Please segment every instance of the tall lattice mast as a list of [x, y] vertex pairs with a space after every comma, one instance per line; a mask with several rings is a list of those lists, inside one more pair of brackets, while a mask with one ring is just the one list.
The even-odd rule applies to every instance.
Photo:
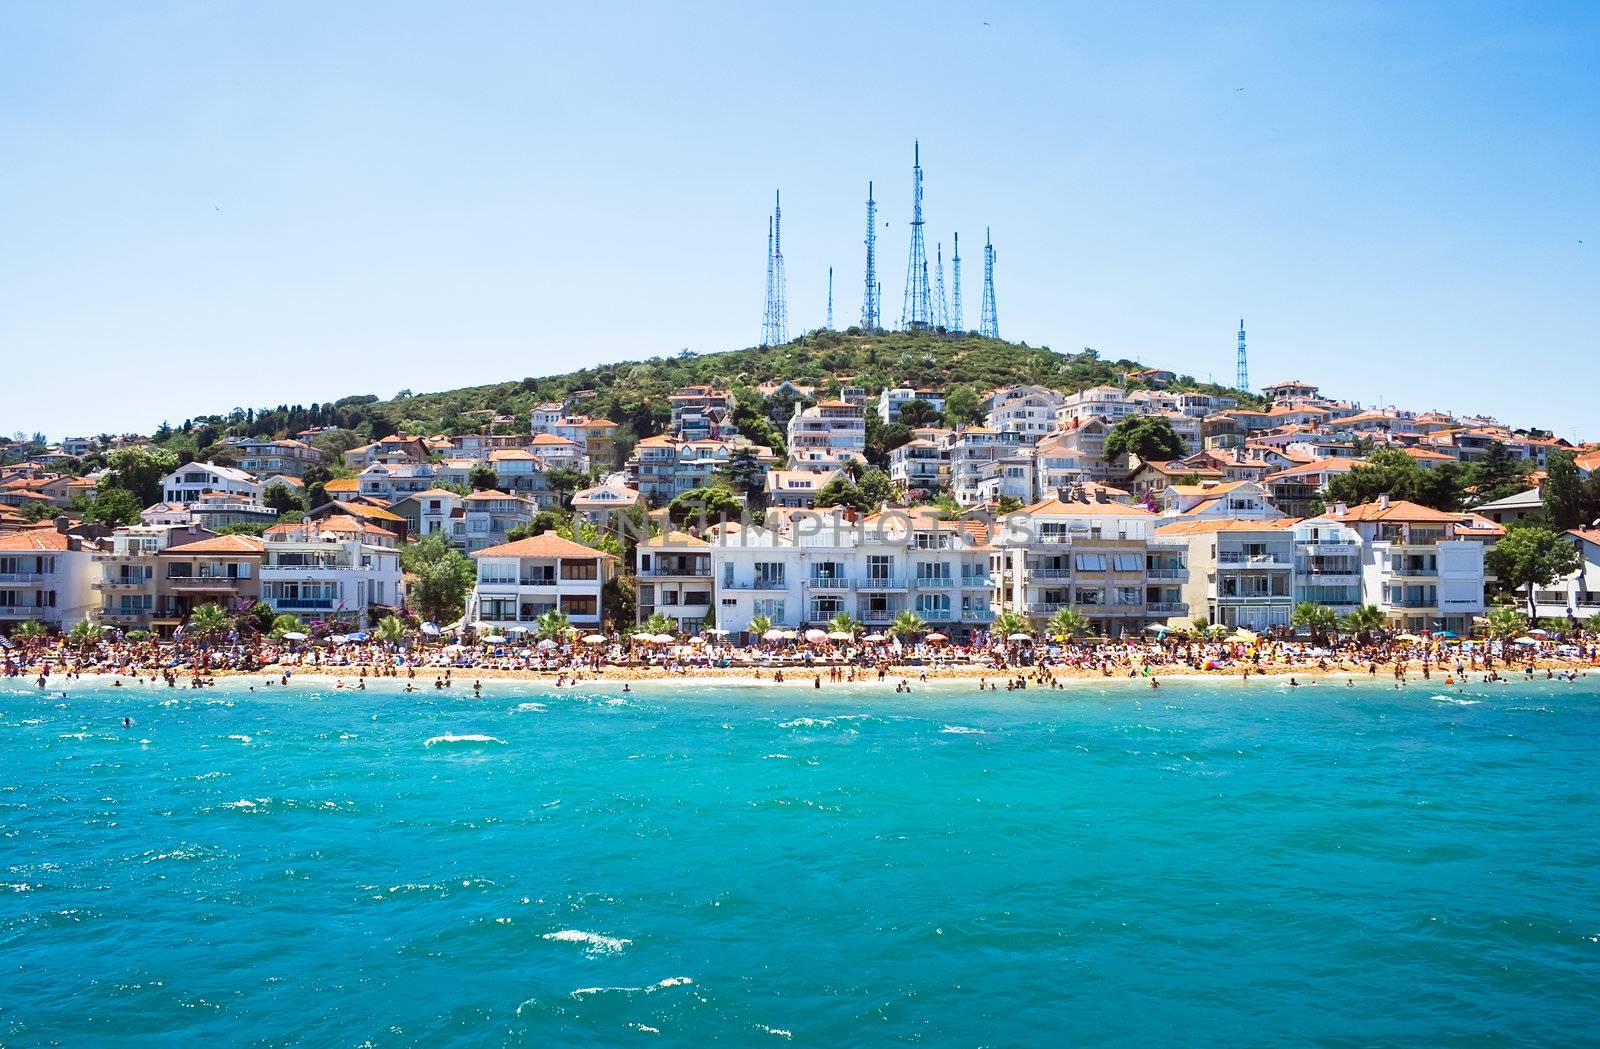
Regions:
[[950, 309], [950, 330], [957, 332], [963, 331], [961, 281], [961, 259], [959, 253], [959, 233], [954, 233], [954, 252], [952, 262], [952, 279]]
[[933, 322], [936, 327], [946, 330], [950, 330], [950, 317], [946, 293], [942, 255], [942, 243], [938, 243], [936, 248], [935, 285], [933, 308]]
[[913, 195], [913, 208], [912, 231], [901, 322], [902, 330], [930, 326], [932, 311], [927, 276], [927, 262], [925, 253], [923, 207], [923, 181], [920, 163], [920, 142], [914, 144]]
[[775, 191], [775, 206], [773, 230], [773, 263], [777, 329], [774, 345], [780, 345], [788, 342], [788, 319], [786, 299], [786, 280], [783, 255], [781, 247], [781, 192]]
[[834, 326], [833, 319], [833, 269], [830, 265], [828, 269], [827, 304], [826, 321], [826, 330], [832, 330]]
[[989, 231], [986, 226], [986, 242], [984, 254], [985, 270], [980, 322], [980, 334], [987, 337], [998, 339], [999, 335], [993, 278], [994, 263], [996, 257]]
[[861, 322], [861, 327], [868, 332], [878, 331], [881, 327], [880, 307], [881, 301], [881, 290], [876, 273], [875, 249], [876, 231], [876, 206], [872, 190], [872, 182], [869, 180], [869, 194], [867, 204], [866, 235], [865, 240], [866, 256], [865, 286]]
[[766, 281], [762, 332], [760, 346], [770, 346], [775, 344], [776, 325], [774, 319], [773, 250], [773, 219], [769, 216], [769, 227], [766, 269]]
[[1241, 392], [1248, 392], [1250, 388], [1249, 383], [1246, 350], [1246, 333], [1244, 319], [1241, 317], [1237, 340], [1237, 358], [1236, 389]]

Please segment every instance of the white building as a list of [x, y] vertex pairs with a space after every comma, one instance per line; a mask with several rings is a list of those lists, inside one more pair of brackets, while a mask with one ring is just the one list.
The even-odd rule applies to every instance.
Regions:
[[101, 594], [96, 619], [101, 625], [125, 630], [149, 629], [156, 605], [158, 552], [169, 547], [194, 543], [211, 537], [211, 533], [185, 524], [142, 525], [121, 527], [91, 555], [95, 570], [91, 574], [91, 587]]
[[0, 626], [9, 632], [22, 622], [34, 620], [59, 630], [69, 629], [87, 618], [98, 606], [91, 584], [93, 575], [92, 553], [79, 538], [53, 528], [33, 528], [0, 534]]
[[1036, 385], [1021, 385], [992, 390], [984, 396], [980, 404], [988, 428], [998, 431], [1025, 434], [1035, 439], [1056, 429], [1056, 417], [1064, 398], [1059, 391]]
[[[1189, 618], [1204, 617], [1210, 624], [1257, 630], [1288, 626], [1294, 609], [1296, 549], [1294, 536], [1288, 529], [1269, 521], [1213, 518], [1171, 520], [1156, 529], [1158, 538], [1183, 540], [1188, 547], [1184, 558], [1188, 572], [1181, 589]], [[1186, 617], [1174, 615], [1168, 622], [1182, 624]]]
[[996, 460], [1012, 458], [1023, 448], [1032, 446], [1034, 439], [1022, 430], [1001, 430], [991, 427], [968, 427], [954, 430], [946, 442], [945, 453], [949, 463], [950, 488], [956, 501], [965, 507], [984, 503], [984, 482], [993, 476], [991, 464]]
[[638, 491], [620, 484], [609, 483], [584, 489], [575, 493], [572, 499], [572, 510], [576, 516], [602, 527], [608, 526], [614, 514], [643, 506], [643, 501]]
[[882, 389], [878, 398], [877, 411], [880, 418], [886, 424], [900, 423], [900, 411], [904, 405], [914, 400], [927, 402], [935, 411], [943, 413], [945, 404], [944, 396], [938, 391], [905, 385]]
[[373, 463], [360, 472], [357, 478], [359, 495], [380, 500], [387, 504], [395, 502], [408, 496], [432, 488], [436, 482], [435, 468], [429, 463], [396, 458]]
[[865, 454], [865, 416], [862, 406], [840, 401], [822, 401], [810, 408], [802, 409], [798, 405], [787, 426], [789, 448], [792, 459], [805, 457], [807, 453], [817, 452], [836, 456], [842, 453]]
[[547, 532], [539, 535], [479, 551], [471, 555], [477, 563], [477, 581], [467, 609], [467, 622], [483, 622], [500, 631], [520, 626], [531, 630], [539, 616], [550, 611], [560, 611], [579, 629], [601, 625], [603, 588], [612, 571], [612, 556]]
[[256, 478], [245, 470], [209, 463], [194, 462], [181, 467], [161, 479], [164, 502], [188, 504], [197, 502], [204, 494], [216, 492], [242, 497], [241, 502], [259, 503], [262, 489]]
[[289, 613], [308, 618], [336, 618], [359, 627], [370, 627], [387, 609], [399, 607], [403, 601], [403, 576], [398, 552], [389, 533], [346, 517], [273, 527], [263, 536], [263, 557], [260, 570], [261, 600], [279, 613]]
[[704, 629], [707, 616], [712, 610], [713, 572], [711, 543], [681, 531], [669, 531], [638, 543], [635, 553], [637, 583], [636, 622], [642, 623], [658, 613], [676, 621], [675, 632], [697, 634]]
[[924, 438], [916, 438], [891, 450], [888, 455], [888, 471], [891, 481], [903, 490], [910, 491], [936, 492], [947, 488], [949, 471], [947, 453], [938, 442]]
[[[1536, 611], [1539, 617], [1586, 620], [1600, 614], [1600, 528], [1571, 529], [1565, 534], [1572, 542], [1580, 558], [1579, 569], [1547, 586], [1535, 590]], [[1525, 593], [1518, 593], [1522, 608], [1527, 606]]]

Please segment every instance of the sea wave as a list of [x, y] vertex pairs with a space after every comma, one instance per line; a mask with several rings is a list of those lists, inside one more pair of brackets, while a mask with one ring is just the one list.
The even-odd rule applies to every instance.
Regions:
[[945, 725], [940, 729], [941, 734], [976, 735], [984, 735], [989, 734], [984, 730], [967, 726], [953, 725]]
[[424, 742], [424, 747], [431, 747], [437, 745], [460, 744], [478, 744], [507, 745], [505, 740], [485, 734], [448, 734], [432, 737]]
[[585, 945], [586, 953], [595, 954], [617, 953], [633, 942], [629, 939], [606, 936], [598, 933], [573, 929], [565, 929], [560, 931], [543, 934], [543, 939], [559, 942], [581, 943]]

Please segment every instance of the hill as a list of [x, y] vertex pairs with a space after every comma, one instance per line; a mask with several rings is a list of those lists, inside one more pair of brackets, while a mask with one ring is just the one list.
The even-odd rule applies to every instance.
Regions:
[[[372, 439], [395, 433], [448, 434], [484, 431], [495, 415], [515, 417], [519, 422], [504, 427], [523, 428], [534, 405], [559, 400], [576, 391], [592, 391], [584, 411], [619, 423], [621, 444], [660, 431], [669, 417], [668, 393], [684, 385], [707, 383], [736, 389], [783, 377], [818, 387], [820, 395], [834, 392], [842, 380], [874, 391], [890, 383], [911, 383], [943, 389], [964, 385], [976, 393], [1011, 383], [1036, 383], [1072, 391], [1103, 383], [1122, 384], [1125, 374], [1147, 366], [1135, 361], [1104, 361], [1092, 350], [1071, 354], [968, 334], [950, 336], [932, 332], [888, 332], [869, 334], [853, 329], [843, 332], [813, 331], [779, 347], [742, 349], [708, 354], [683, 353], [593, 367], [551, 376], [421, 394], [406, 391], [387, 401], [369, 395], [346, 397], [333, 402], [251, 409], [185, 421], [184, 431], [201, 430], [195, 437], [200, 450], [226, 435], [286, 436], [312, 426], [336, 426]], [[1171, 388], [1235, 394], [1231, 390], [1181, 377]]]

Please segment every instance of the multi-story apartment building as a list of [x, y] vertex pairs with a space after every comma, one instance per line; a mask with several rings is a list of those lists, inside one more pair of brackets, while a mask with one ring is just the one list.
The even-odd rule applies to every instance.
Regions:
[[1100, 419], [1091, 419], [1045, 435], [1035, 447], [1035, 500], [1042, 500], [1054, 493], [1090, 481], [1108, 480], [1110, 472], [1103, 459], [1103, 445], [1108, 426]]
[[769, 508], [811, 508], [818, 490], [832, 481], [844, 476], [842, 471], [837, 469], [819, 470], [806, 469], [788, 470], [773, 469], [766, 472], [765, 489], [766, 502]]
[[786, 428], [791, 459], [815, 452], [835, 456], [852, 453], [859, 455], [865, 452], [865, 413], [861, 406], [840, 400], [820, 402], [810, 408], [801, 409], [798, 405]]
[[1328, 484], [1332, 478], [1348, 472], [1360, 461], [1343, 457], [1328, 457], [1293, 466], [1268, 475], [1265, 479], [1273, 504], [1290, 516], [1302, 517], [1308, 516], [1322, 505]]
[[1062, 609], [1073, 609], [1086, 617], [1095, 633], [1119, 637], [1189, 614], [1181, 589], [1185, 581], [1187, 541], [1155, 534], [1156, 515], [1142, 508], [1068, 492], [1029, 506], [1003, 519], [993, 538], [992, 574], [995, 608], [1015, 612], [1041, 622]]
[[547, 435], [562, 438], [575, 444], [587, 461], [609, 469], [615, 465], [617, 424], [611, 420], [567, 413], [562, 405], [540, 405], [532, 411], [531, 430], [533, 435]]
[[959, 428], [953, 431], [947, 441], [944, 451], [949, 463], [950, 488], [957, 502], [964, 506], [978, 505], [985, 501], [983, 483], [990, 474], [991, 465], [995, 460], [1012, 458], [1021, 450], [1033, 446], [1034, 438], [1022, 430], [1000, 430], [988, 426]]
[[619, 512], [642, 507], [643, 501], [638, 491], [618, 483], [608, 483], [584, 489], [575, 493], [572, 499], [572, 509], [575, 515], [600, 527], [606, 527]]
[[1295, 603], [1308, 602], [1327, 607], [1341, 615], [1349, 613], [1362, 604], [1362, 541], [1355, 529], [1323, 517], [1296, 522], [1289, 528], [1296, 549]]
[[1064, 396], [1058, 391], [1038, 385], [1019, 385], [992, 390], [985, 395], [980, 403], [987, 427], [996, 431], [1028, 435], [1032, 439], [1036, 439], [1056, 429], [1057, 414], [1064, 401]]
[[462, 514], [452, 520], [451, 537], [454, 544], [470, 553], [504, 544], [511, 529], [530, 526], [539, 510], [539, 503], [522, 495], [494, 490], [475, 491], [462, 500]]
[[262, 489], [260, 484], [253, 475], [241, 469], [209, 463], [192, 462], [163, 477], [160, 482], [165, 503], [195, 503], [206, 493], [222, 493], [240, 497], [242, 502], [259, 503]]
[[635, 550], [637, 623], [642, 623], [658, 612], [675, 621], [677, 633], [696, 634], [702, 631], [712, 610], [713, 572], [711, 543], [681, 531], [668, 531], [639, 543]]
[[1139, 402], [1131, 401], [1121, 389], [1111, 386], [1097, 386], [1064, 396], [1056, 412], [1056, 419], [1058, 426], [1085, 421], [1092, 418], [1101, 418], [1113, 425], [1129, 416], [1143, 414], [1145, 409], [1151, 406], [1148, 399]]
[[[1212, 624], [1258, 630], [1289, 625], [1295, 601], [1296, 544], [1292, 532], [1272, 521], [1219, 518], [1200, 518], [1174, 521], [1161, 525], [1155, 533], [1160, 538], [1181, 540], [1188, 545], [1184, 557], [1188, 573], [1180, 589], [1190, 619], [1203, 616]], [[1168, 621], [1181, 625], [1187, 617], [1175, 615]]]
[[462, 516], [465, 496], [447, 489], [431, 488], [424, 491], [414, 493], [393, 503], [388, 509], [405, 519], [408, 533], [419, 538], [441, 530], [452, 537], [453, 522]]
[[1225, 481], [1194, 484], [1169, 484], [1164, 490], [1164, 506], [1168, 514], [1188, 518], [1274, 520], [1286, 516], [1272, 502], [1266, 486], [1254, 481]]
[[602, 623], [602, 593], [612, 567], [612, 556], [548, 532], [532, 537], [478, 551], [471, 555], [477, 564], [476, 584], [468, 604], [468, 622], [481, 622], [498, 631], [519, 627], [532, 629], [535, 621], [547, 611], [561, 611], [576, 628], [597, 627]]
[[996, 458], [979, 466], [976, 484], [976, 502], [980, 505], [996, 504], [1004, 500], [1015, 500], [1019, 505], [1033, 500], [1036, 489], [1035, 449], [1024, 448], [1002, 458]]
[[311, 466], [320, 464], [323, 460], [321, 453], [311, 446], [298, 440], [269, 440], [251, 439], [240, 442], [236, 447], [239, 468], [262, 478], [278, 475], [301, 478]]
[[532, 500], [542, 508], [553, 508], [560, 500], [548, 487], [548, 474], [553, 465], [542, 456], [523, 448], [499, 448], [488, 452], [487, 465], [495, 472], [498, 489]]
[[871, 629], [885, 628], [903, 611], [916, 612], [928, 626], [960, 640], [990, 622], [988, 552], [981, 529], [972, 524], [941, 521], [926, 512], [892, 510], [863, 519], [838, 511], [768, 515], [773, 526], [715, 530], [710, 541], [717, 625], [736, 633], [748, 630], [752, 619], [762, 615], [779, 627], [823, 626], [836, 615], [845, 614]]
[[0, 627], [9, 633], [21, 622], [33, 620], [58, 630], [68, 629], [87, 618], [97, 604], [92, 586], [92, 553], [79, 537], [67, 534], [62, 528], [26, 528], [0, 534]]
[[1485, 580], [1482, 541], [1456, 537], [1464, 518], [1406, 501], [1380, 497], [1378, 501], [1350, 508], [1340, 504], [1314, 521], [1327, 521], [1348, 526], [1361, 537], [1363, 603], [1380, 606], [1393, 629], [1415, 632], [1449, 630], [1467, 637], [1473, 618], [1484, 610]]
[[[1535, 609], [1539, 617], [1560, 618], [1568, 620], [1587, 620], [1600, 614], [1600, 527], [1569, 530], [1566, 534], [1579, 557], [1579, 566], [1575, 571], [1555, 580], [1552, 584], [1535, 589]], [[1520, 595], [1525, 606], [1525, 595]]]
[[125, 630], [150, 628], [155, 609], [158, 584], [158, 553], [170, 546], [179, 546], [212, 538], [212, 534], [190, 524], [178, 525], [142, 525], [121, 527], [92, 554], [95, 571], [91, 584], [101, 597], [97, 618], [100, 624]]
[[891, 450], [888, 456], [888, 473], [894, 483], [907, 492], [931, 493], [947, 489], [949, 479], [949, 466], [946, 452], [937, 441], [924, 438], [916, 438]]
[[880, 392], [877, 404], [877, 411], [880, 418], [886, 424], [900, 423], [900, 408], [914, 400], [924, 401], [937, 412], [943, 412], [945, 403], [943, 394], [939, 391], [907, 385], [892, 387], [886, 387]]
[[264, 547], [262, 539], [244, 535], [221, 535], [185, 544], [165, 547], [157, 553], [156, 590], [151, 619], [151, 629], [168, 636], [181, 625], [195, 609], [204, 604], [215, 603], [227, 610], [240, 610], [252, 606], [260, 598], [260, 568]]
[[340, 534], [326, 529], [321, 521], [272, 528], [264, 538], [260, 577], [260, 599], [279, 613], [290, 613], [308, 618], [334, 619], [360, 629], [375, 624], [377, 618], [403, 602], [403, 584], [398, 549], [385, 542], [388, 533], [345, 519], [362, 534]]
[[686, 440], [723, 439], [736, 433], [730, 423], [736, 400], [731, 391], [706, 385], [682, 387], [668, 396], [671, 406], [671, 431], [674, 436]]
[[357, 478], [359, 494], [389, 504], [415, 493], [431, 489], [436, 482], [436, 472], [432, 463], [415, 461], [397, 456], [390, 459], [373, 463], [361, 471]]

